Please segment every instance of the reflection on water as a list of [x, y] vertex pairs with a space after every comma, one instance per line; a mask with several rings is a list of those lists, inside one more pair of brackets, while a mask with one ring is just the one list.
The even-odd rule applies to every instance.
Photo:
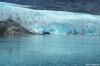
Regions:
[[96, 36], [67, 36], [63, 35], [57, 36], [49, 35], [45, 36], [37, 35], [39, 36], [35, 36], [19, 37], [1, 37], [0, 40], [0, 66], [84, 66], [88, 64], [100, 64], [100, 37]]

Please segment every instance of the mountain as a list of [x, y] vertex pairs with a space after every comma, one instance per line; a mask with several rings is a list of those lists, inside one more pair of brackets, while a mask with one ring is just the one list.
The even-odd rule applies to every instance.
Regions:
[[99, 8], [100, 4], [100, 0], [0, 0], [0, 1], [4, 2], [8, 2], [13, 3], [26, 5], [33, 6], [30, 8], [35, 9], [50, 10], [65, 11], [79, 12], [84, 13], [88, 13], [93, 14], [100, 15], [100, 6]]

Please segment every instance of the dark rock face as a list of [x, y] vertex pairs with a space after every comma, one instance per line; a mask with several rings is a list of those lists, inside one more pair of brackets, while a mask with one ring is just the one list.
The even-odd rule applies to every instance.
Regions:
[[20, 35], [33, 34], [31, 33], [22, 27], [20, 26], [21, 25], [11, 20], [6, 20], [8, 21], [0, 21], [0, 34], [1, 36], [10, 35]]
[[0, 21], [0, 36], [7, 36], [11, 35], [9, 36], [13, 35], [11, 36], [22, 35], [42, 35], [51, 34], [48, 32], [43, 32], [42, 34], [38, 33], [34, 33], [30, 32], [21, 26], [21, 25], [14, 21], [10, 18], [7, 19], [9, 20], [4, 21]]

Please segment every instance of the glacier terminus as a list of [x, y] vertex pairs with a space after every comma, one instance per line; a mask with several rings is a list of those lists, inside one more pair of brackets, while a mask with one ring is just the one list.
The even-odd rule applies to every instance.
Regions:
[[74, 35], [100, 35], [100, 16], [98, 15], [87, 14], [83, 13], [69, 12], [65, 11], [67, 12], [61, 11], [45, 10], [38, 10], [22, 7], [24, 6], [20, 6], [16, 4], [16, 5], [14, 4], [2, 2], [0, 2], [0, 21], [6, 21], [8, 18], [12, 18], [11, 19], [19, 24], [28, 31], [33, 33], [42, 34], [46, 33], [51, 34], [59, 34]]

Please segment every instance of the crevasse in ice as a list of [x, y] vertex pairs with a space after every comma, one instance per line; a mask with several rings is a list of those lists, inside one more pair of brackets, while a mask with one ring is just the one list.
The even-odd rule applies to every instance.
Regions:
[[51, 34], [60, 34], [75, 35], [100, 35], [100, 16], [98, 15], [94, 15], [81, 13], [67, 12], [60, 11], [44, 10], [37, 10], [26, 8], [25, 8], [8, 3], [0, 2], [0, 21], [3, 21], [1, 20], [5, 21], [9, 18], [10, 18], [21, 25], [23, 27], [27, 30], [34, 33], [42, 34], [47, 32]]

